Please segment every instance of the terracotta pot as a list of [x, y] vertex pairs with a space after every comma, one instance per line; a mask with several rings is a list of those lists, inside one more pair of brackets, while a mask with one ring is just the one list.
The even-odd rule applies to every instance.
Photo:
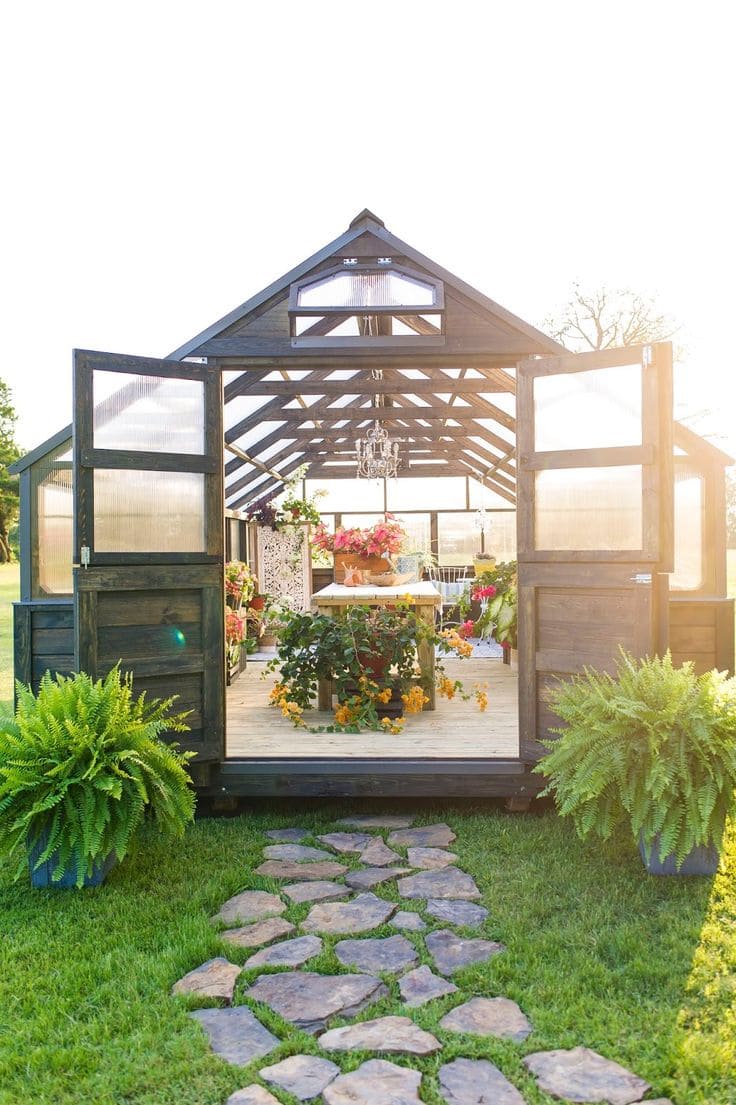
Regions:
[[392, 567], [387, 560], [381, 557], [368, 557], [360, 556], [354, 553], [342, 552], [335, 552], [334, 557], [334, 578], [336, 583], [343, 583], [344, 581], [346, 567], [352, 567], [362, 571], [367, 571], [379, 573], [390, 571]]
[[260, 610], [264, 609], [265, 605], [265, 598], [262, 596], [255, 596], [249, 601], [248, 606], [249, 608], [255, 610]]
[[357, 658], [367, 674], [375, 680], [379, 682], [384, 678], [388, 665], [388, 658], [381, 654], [357, 652]]

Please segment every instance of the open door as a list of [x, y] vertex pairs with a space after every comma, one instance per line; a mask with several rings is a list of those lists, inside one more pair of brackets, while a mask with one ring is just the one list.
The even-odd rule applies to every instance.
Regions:
[[659, 344], [526, 360], [519, 365], [517, 387], [519, 617], [519, 689], [521, 758], [536, 761], [544, 750], [536, 741], [560, 721], [547, 707], [544, 694], [549, 685], [587, 665], [613, 672], [620, 645], [639, 658], [667, 648], [668, 573], [673, 569], [673, 438], [671, 345]]
[[182, 747], [196, 751], [201, 762], [224, 757], [224, 563], [222, 385], [219, 371], [203, 365], [76, 350], [74, 356], [75, 620], [75, 662], [78, 669], [100, 678], [120, 660], [122, 669], [133, 673], [135, 689], [157, 697], [180, 696], [175, 707], [190, 710], [191, 733], [175, 735]]

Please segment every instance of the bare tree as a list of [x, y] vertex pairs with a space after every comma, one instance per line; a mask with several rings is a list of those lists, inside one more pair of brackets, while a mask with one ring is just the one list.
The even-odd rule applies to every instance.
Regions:
[[614, 290], [604, 286], [588, 292], [575, 283], [571, 299], [559, 311], [548, 316], [543, 323], [543, 329], [572, 352], [579, 352], [668, 340], [679, 330], [679, 326], [659, 310], [654, 300], [627, 289]]

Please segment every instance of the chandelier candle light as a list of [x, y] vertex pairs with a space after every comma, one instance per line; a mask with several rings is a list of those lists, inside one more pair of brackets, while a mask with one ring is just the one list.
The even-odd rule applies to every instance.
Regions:
[[390, 439], [388, 433], [376, 420], [373, 427], [367, 431], [365, 439], [358, 439], [356, 443], [357, 475], [361, 477], [376, 479], [396, 478], [399, 465], [399, 443]]

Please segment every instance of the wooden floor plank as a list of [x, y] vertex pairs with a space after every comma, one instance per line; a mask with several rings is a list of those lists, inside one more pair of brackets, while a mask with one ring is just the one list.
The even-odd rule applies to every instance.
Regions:
[[[496, 757], [515, 758], [519, 753], [518, 724], [518, 686], [516, 670], [494, 659], [444, 660], [445, 671], [450, 678], [460, 678], [468, 690], [478, 683], [488, 685], [489, 708], [482, 714], [474, 702], [438, 698], [436, 711], [409, 716], [400, 736], [375, 732], [355, 734], [311, 733], [295, 729], [276, 708], [268, 706], [268, 694], [276, 679], [276, 674], [261, 678], [265, 664], [249, 661], [246, 670], [227, 692], [227, 757], [369, 757], [402, 759], [407, 757], [448, 758]], [[333, 715], [315, 710], [305, 715], [310, 724], [329, 724]]]

